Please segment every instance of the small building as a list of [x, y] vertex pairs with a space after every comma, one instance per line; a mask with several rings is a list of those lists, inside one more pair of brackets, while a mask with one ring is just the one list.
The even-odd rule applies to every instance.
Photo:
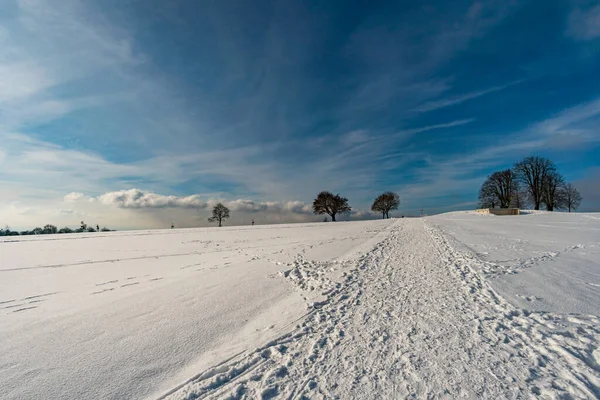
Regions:
[[477, 209], [476, 212], [480, 214], [492, 214], [501, 216], [510, 215], [520, 215], [520, 209], [516, 208], [486, 208], [482, 209]]

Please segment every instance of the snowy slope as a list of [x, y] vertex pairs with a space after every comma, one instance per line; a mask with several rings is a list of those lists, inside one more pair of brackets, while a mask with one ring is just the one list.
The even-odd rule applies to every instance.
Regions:
[[[0, 244], [0, 398], [128, 398], [177, 399], [218, 398], [365, 398], [600, 398], [600, 325], [595, 284], [599, 266], [597, 250], [600, 221], [596, 215], [530, 215], [519, 217], [485, 217], [461, 212], [426, 218], [363, 222], [117, 233], [102, 235], [32, 238]], [[584, 280], [592, 290], [581, 294], [561, 294], [578, 313], [567, 313], [555, 305], [549, 285], [575, 286]], [[505, 283], [548, 264], [554, 273], [537, 271], [548, 280], [526, 279], [512, 287]], [[513, 289], [521, 284], [544, 293], [547, 309], [533, 308], [542, 301], [527, 299], [529, 291]], [[578, 267], [574, 269], [564, 254], [580, 257]], [[550, 252], [559, 254], [548, 260], [542, 256]]]
[[388, 220], [362, 223], [289, 225], [127, 232], [6, 238], [0, 242], [0, 399], [42, 398], [55, 399], [93, 398], [130, 399], [151, 397], [154, 392], [161, 393], [215, 362], [271, 338], [279, 330], [306, 310], [306, 302], [277, 272], [287, 269], [304, 259], [327, 261], [359, 250], [390, 225]]
[[430, 222], [444, 231], [457, 247], [474, 251], [483, 262], [481, 272], [501, 295], [519, 307], [532, 310], [571, 313], [598, 314], [600, 309], [600, 214], [532, 212], [521, 216], [484, 216], [469, 212], [454, 212], [428, 218]]
[[[482, 263], [474, 254], [455, 249], [441, 232], [425, 219], [407, 219], [396, 222], [388, 236], [368, 253], [345, 263], [346, 272], [337, 283], [331, 282], [327, 273], [328, 265], [304, 265], [299, 273], [319, 281], [328, 298], [301, 318], [291, 331], [264, 345], [206, 370], [164, 397], [168, 399], [261, 398], [306, 399], [351, 398], [371, 399], [420, 398], [573, 398], [586, 399], [600, 396], [599, 362], [600, 320], [595, 316], [536, 313], [518, 309], [497, 295], [478, 272]], [[303, 290], [303, 279], [293, 279], [298, 288]]]

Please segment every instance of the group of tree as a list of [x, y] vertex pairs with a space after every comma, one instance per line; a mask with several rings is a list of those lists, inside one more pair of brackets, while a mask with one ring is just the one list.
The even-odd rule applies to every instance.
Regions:
[[[338, 215], [350, 213], [352, 209], [348, 202], [348, 199], [338, 194], [334, 194], [328, 191], [321, 191], [314, 200], [312, 206], [314, 214], [319, 215], [327, 214], [334, 223]], [[400, 199], [396, 193], [390, 192], [385, 192], [377, 197], [373, 203], [371, 209], [376, 212], [381, 213], [383, 218], [389, 218], [389, 213], [393, 210], [399, 209]], [[208, 222], [217, 222], [221, 228], [223, 220], [230, 218], [230, 210], [221, 203], [217, 203], [212, 210], [212, 216], [208, 218]], [[328, 221], [326, 216], [324, 222]]]
[[[313, 202], [313, 210], [314, 214], [326, 214], [331, 217], [331, 221], [336, 222], [336, 216], [340, 214], [347, 214], [351, 212], [351, 207], [348, 203], [348, 199], [338, 194], [334, 194], [327, 191], [321, 191]], [[400, 199], [397, 193], [389, 192], [385, 192], [377, 197], [372, 204], [371, 210], [382, 214], [382, 218], [389, 218], [389, 213], [393, 210], [397, 210], [400, 204]]]
[[51, 224], [46, 224], [43, 228], [37, 227], [31, 230], [22, 231], [20, 232], [11, 230], [8, 226], [4, 229], [0, 229], [0, 236], [38, 235], [57, 234], [73, 233], [92, 232], [109, 232], [113, 230], [104, 227], [102, 228], [98, 225], [94, 226], [89, 226], [82, 221], [81, 222], [80, 227], [76, 229], [73, 229], [66, 227], [59, 229], [55, 226]]
[[547, 211], [566, 210], [570, 212], [577, 209], [581, 203], [582, 198], [578, 191], [571, 183], [567, 183], [562, 175], [558, 172], [555, 164], [547, 158], [536, 156], [530, 156], [516, 163], [513, 168], [492, 173], [481, 186], [479, 193], [480, 207], [485, 208], [511, 208], [525, 208], [531, 205], [535, 210], [539, 210], [543, 206]]

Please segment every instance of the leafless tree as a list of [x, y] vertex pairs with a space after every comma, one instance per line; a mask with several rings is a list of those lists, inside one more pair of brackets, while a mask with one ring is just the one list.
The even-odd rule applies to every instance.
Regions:
[[514, 168], [514, 172], [517, 178], [522, 184], [534, 206], [534, 210], [539, 210], [542, 203], [544, 203], [544, 184], [551, 173], [556, 172], [555, 164], [550, 160], [546, 158], [537, 156], [530, 156], [515, 164]]
[[564, 179], [561, 174], [555, 171], [549, 171], [543, 180], [542, 191], [542, 202], [548, 211], [552, 211], [565, 208], [562, 187], [564, 184]]
[[313, 208], [314, 214], [326, 214], [330, 216], [332, 220], [332, 222], [336, 222], [336, 214], [347, 213], [351, 212], [351, 208], [348, 204], [348, 199], [337, 194], [333, 194], [327, 191], [323, 191], [318, 194], [317, 198], [313, 202]]
[[491, 182], [487, 179], [482, 185], [480, 189], [479, 194], [480, 208], [495, 208], [499, 203]]
[[562, 197], [564, 202], [564, 206], [570, 212], [577, 209], [581, 203], [582, 197], [578, 191], [571, 183], [568, 183], [563, 185], [561, 189], [562, 193]]
[[372, 211], [378, 212], [382, 213], [382, 219], [389, 218], [389, 212], [392, 210], [397, 210], [400, 204], [400, 199], [397, 193], [389, 192], [385, 192], [377, 197], [374, 201], [371, 208]]
[[514, 180], [513, 185], [513, 193], [511, 197], [511, 203], [510, 207], [522, 209], [527, 207], [527, 199], [528, 197], [526, 192], [522, 188], [518, 180]]
[[497, 201], [493, 204], [499, 204], [500, 208], [506, 208], [510, 207], [512, 196], [514, 192], [514, 175], [511, 170], [503, 170], [491, 174], [484, 183], [485, 191], [488, 195], [495, 197]]
[[221, 203], [219, 203], [213, 208], [212, 213], [212, 217], [209, 217], [208, 220], [210, 222], [218, 222], [218, 226], [220, 227], [222, 226], [222, 222], [224, 219], [228, 219], [230, 216], [230, 212], [228, 208]]

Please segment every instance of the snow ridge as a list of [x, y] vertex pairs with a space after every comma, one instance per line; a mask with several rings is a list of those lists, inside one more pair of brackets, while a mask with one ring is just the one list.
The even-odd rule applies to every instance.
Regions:
[[[304, 293], [317, 292], [324, 299], [312, 304], [291, 330], [261, 347], [247, 351], [204, 372], [162, 398], [174, 399], [255, 398], [317, 399], [334, 398], [532, 398], [600, 398], [600, 320], [594, 316], [535, 313], [517, 309], [496, 294], [480, 274], [483, 264], [473, 253], [456, 251], [443, 234], [423, 219], [406, 219], [396, 223], [387, 236], [365, 254], [342, 264], [315, 263], [298, 257], [291, 269], [280, 274]], [[343, 271], [335, 280], [330, 269]]]

